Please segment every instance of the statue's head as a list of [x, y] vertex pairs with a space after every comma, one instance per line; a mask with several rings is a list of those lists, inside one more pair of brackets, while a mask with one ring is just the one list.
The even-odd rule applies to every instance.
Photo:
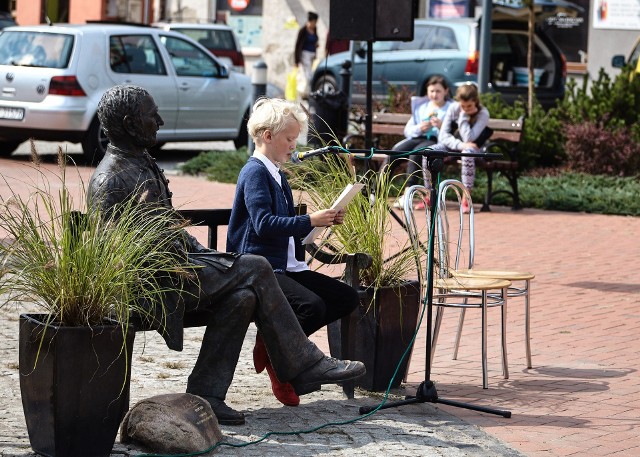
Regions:
[[163, 122], [157, 111], [157, 107], [150, 93], [139, 86], [129, 85], [118, 85], [111, 88], [104, 93], [98, 105], [97, 115], [104, 131], [112, 144], [125, 144], [129, 143], [144, 148], [149, 148], [156, 144], [156, 132]]

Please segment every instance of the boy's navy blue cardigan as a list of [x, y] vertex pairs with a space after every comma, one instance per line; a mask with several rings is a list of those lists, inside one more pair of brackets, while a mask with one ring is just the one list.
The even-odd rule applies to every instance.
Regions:
[[229, 252], [248, 253], [264, 256], [270, 263], [276, 272], [285, 272], [287, 264], [288, 238], [294, 236], [295, 251], [297, 260], [304, 260], [304, 249], [300, 240], [309, 233], [312, 228], [309, 215], [295, 216], [292, 192], [284, 174], [280, 170], [282, 188], [276, 181], [262, 162], [258, 159], [251, 157], [240, 172], [228, 229], [226, 250]]

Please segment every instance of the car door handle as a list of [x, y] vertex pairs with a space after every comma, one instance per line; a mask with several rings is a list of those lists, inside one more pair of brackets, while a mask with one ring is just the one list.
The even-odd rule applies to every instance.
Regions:
[[414, 61], [417, 62], [423, 62], [427, 59], [423, 58], [415, 58]]
[[179, 87], [180, 90], [185, 91], [189, 90], [190, 88], [190, 86], [188, 84], [184, 83]]

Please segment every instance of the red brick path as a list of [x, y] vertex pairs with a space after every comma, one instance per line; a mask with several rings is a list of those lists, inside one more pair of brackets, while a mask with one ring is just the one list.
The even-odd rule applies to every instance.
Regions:
[[[442, 405], [443, 409], [480, 427], [530, 456], [605, 455], [640, 456], [640, 378], [638, 374], [640, 322], [640, 218], [527, 210], [516, 212], [497, 207], [490, 213], [477, 213], [476, 218], [476, 268], [528, 269], [537, 275], [532, 285], [532, 337], [533, 369], [526, 369], [522, 299], [510, 300], [508, 315], [508, 339], [510, 379], [502, 379], [500, 365], [498, 309], [490, 310], [489, 331], [489, 389], [483, 391], [481, 384], [479, 313], [474, 310], [468, 311], [458, 361], [451, 360], [453, 332], [458, 312], [449, 309], [445, 316], [432, 372], [440, 397], [510, 410], [514, 415], [509, 419]], [[198, 177], [170, 177], [175, 204], [187, 207], [228, 207], [232, 202], [234, 185], [210, 183]], [[424, 377], [425, 326], [419, 333], [410, 368], [408, 392], [415, 393], [415, 387]], [[25, 179], [26, 163], [0, 159], [0, 174], [17, 188], [21, 186], [14, 178]], [[326, 336], [319, 331], [313, 338], [326, 349]], [[4, 180], [0, 180], [0, 195], [7, 196]], [[81, 168], [81, 174], [87, 181], [92, 170]], [[68, 172], [70, 182], [78, 176], [74, 172]], [[49, 170], [56, 166], [44, 165]]]

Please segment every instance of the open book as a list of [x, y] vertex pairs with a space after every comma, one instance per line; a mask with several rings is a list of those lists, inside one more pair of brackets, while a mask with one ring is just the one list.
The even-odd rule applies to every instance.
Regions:
[[[330, 208], [333, 209], [340, 210], [346, 207], [351, 200], [360, 192], [365, 185], [361, 183], [356, 183], [354, 184], [348, 184], [334, 202]], [[313, 242], [327, 227], [316, 227], [302, 240], [302, 244], [308, 244]]]

